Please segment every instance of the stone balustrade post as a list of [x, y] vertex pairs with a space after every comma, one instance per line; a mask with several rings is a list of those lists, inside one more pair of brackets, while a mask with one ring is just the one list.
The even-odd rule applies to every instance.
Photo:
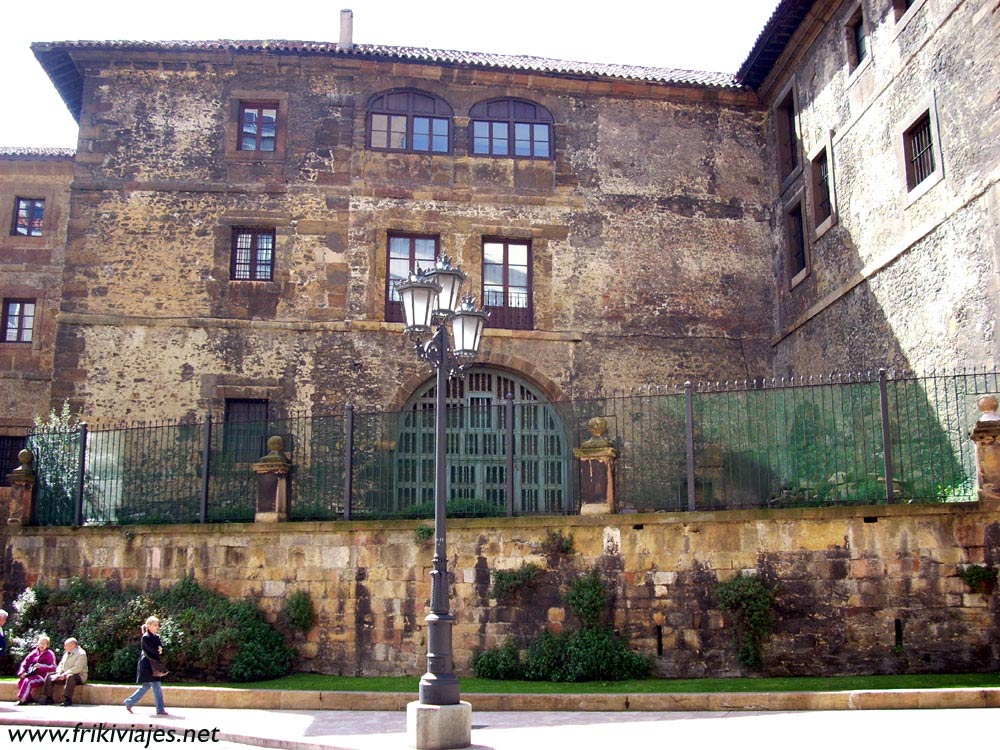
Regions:
[[619, 452], [607, 438], [607, 420], [602, 417], [594, 417], [588, 421], [587, 427], [591, 437], [573, 450], [574, 456], [580, 460], [580, 471], [581, 515], [614, 513], [618, 511], [614, 490], [615, 462]]
[[31, 524], [34, 514], [34, 505], [36, 476], [34, 470], [34, 454], [29, 449], [22, 449], [18, 455], [19, 466], [6, 476], [11, 486], [11, 500], [7, 522], [8, 526], [26, 526]]
[[287, 520], [289, 508], [289, 484], [292, 465], [285, 451], [284, 439], [280, 436], [271, 436], [267, 442], [268, 454], [250, 466], [257, 475], [257, 496], [255, 522], [278, 522]]
[[977, 484], [981, 500], [985, 494], [995, 498], [1000, 494], [1000, 417], [997, 413], [998, 401], [994, 395], [984, 395], [977, 400], [977, 405], [982, 414], [970, 432], [970, 437], [976, 445]]

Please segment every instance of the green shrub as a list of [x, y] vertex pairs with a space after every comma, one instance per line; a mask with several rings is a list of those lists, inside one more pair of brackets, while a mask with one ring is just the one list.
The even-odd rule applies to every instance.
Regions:
[[563, 536], [560, 532], [554, 531], [548, 531], [546, 537], [543, 547], [547, 555], [555, 556], [572, 554], [574, 550], [574, 541], [572, 535]]
[[715, 590], [715, 597], [719, 607], [732, 618], [734, 626], [734, 644], [738, 649], [738, 658], [741, 663], [752, 669], [759, 669], [762, 665], [762, 649], [763, 643], [774, 627], [776, 620], [774, 611], [775, 595], [771, 585], [762, 577], [755, 575], [744, 575], [739, 571], [736, 576], [728, 581], [719, 583]]
[[524, 672], [517, 645], [513, 640], [508, 640], [500, 647], [479, 652], [473, 657], [472, 667], [476, 676], [483, 679], [512, 680], [521, 679]]
[[998, 571], [996, 568], [979, 565], [971, 565], [959, 571], [958, 575], [972, 590], [981, 590], [996, 582], [998, 577]]
[[584, 628], [592, 628], [598, 626], [606, 605], [605, 590], [598, 571], [594, 570], [588, 574], [577, 578], [571, 585], [566, 597], [566, 605], [579, 620]]
[[293, 630], [306, 634], [312, 627], [315, 621], [315, 609], [309, 593], [304, 591], [297, 591], [289, 594], [286, 598], [282, 612], [283, 619], [287, 626]]
[[422, 543], [428, 541], [434, 537], [435, 531], [434, 527], [425, 525], [421, 525], [416, 528], [416, 535], [418, 542]]
[[99, 583], [73, 579], [64, 590], [55, 590], [40, 586], [25, 591], [16, 603], [12, 629], [24, 636], [40, 631], [47, 632], [56, 644], [73, 634], [88, 652], [89, 671], [94, 680], [134, 681], [139, 651], [140, 626], [151, 613], [161, 618], [160, 636], [164, 644], [165, 657], [173, 677], [184, 679], [252, 681], [281, 676], [290, 672], [294, 653], [277, 631], [265, 621], [258, 607], [247, 601], [231, 602], [187, 579], [168, 589], [150, 593], [121, 592]]
[[532, 642], [527, 649], [523, 672], [525, 680], [540, 681], [550, 681], [554, 682], [565, 681], [565, 645], [566, 637], [563, 633], [556, 634], [544, 629]]
[[539, 566], [533, 563], [522, 563], [520, 568], [513, 570], [494, 570], [492, 574], [493, 582], [492, 597], [502, 603], [509, 603], [521, 589], [535, 580], [542, 570]]

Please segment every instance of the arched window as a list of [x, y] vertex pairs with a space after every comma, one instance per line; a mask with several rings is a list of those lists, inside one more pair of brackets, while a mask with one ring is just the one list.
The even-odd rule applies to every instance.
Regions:
[[526, 100], [507, 98], [480, 102], [470, 109], [470, 124], [471, 130], [470, 147], [472, 155], [545, 159], [552, 159], [553, 149], [552, 115], [542, 106]]
[[[479, 501], [494, 505], [502, 514], [507, 505], [507, 493], [510, 489], [515, 513], [559, 514], [569, 511], [569, 449], [563, 422], [554, 405], [545, 401], [537, 388], [511, 373], [479, 365], [449, 382], [446, 403], [447, 496], [449, 500]], [[394, 479], [395, 510], [432, 502], [434, 494], [434, 428], [435, 382], [433, 378], [415, 391], [400, 416], [396, 429]], [[506, 451], [508, 428], [505, 395], [514, 395], [512, 435], [514, 446], [514, 471], [508, 483]]]
[[451, 133], [452, 109], [445, 101], [431, 94], [414, 90], [394, 90], [377, 94], [370, 100], [368, 108], [368, 145], [370, 149], [424, 153], [451, 153]]

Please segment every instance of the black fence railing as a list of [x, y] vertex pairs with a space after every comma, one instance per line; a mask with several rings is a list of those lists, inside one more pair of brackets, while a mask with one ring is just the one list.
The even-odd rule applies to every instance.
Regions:
[[[780, 507], [897, 502], [940, 502], [974, 500], [975, 457], [968, 432], [978, 416], [977, 397], [1000, 392], [1000, 372], [892, 376], [882, 372], [787, 380], [762, 380], [652, 388], [564, 402], [474, 400], [447, 409], [448, 513], [454, 517], [574, 513], [579, 510], [579, 466], [571, 450], [588, 438], [587, 420], [604, 416], [610, 438], [619, 451], [615, 491], [620, 504], [638, 511]], [[254, 518], [256, 478], [250, 466], [265, 454], [267, 436], [282, 435], [293, 466], [290, 509], [292, 519], [430, 518], [433, 514], [434, 413], [422, 407], [400, 412], [345, 410], [324, 416], [297, 415], [253, 421], [215, 419], [88, 430], [86, 425], [34, 428], [26, 441], [36, 455], [36, 524], [59, 525], [248, 521]]]

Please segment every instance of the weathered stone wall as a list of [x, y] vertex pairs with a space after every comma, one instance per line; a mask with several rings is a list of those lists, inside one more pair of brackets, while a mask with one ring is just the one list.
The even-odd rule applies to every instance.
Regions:
[[[765, 671], [772, 674], [828, 674], [996, 670], [1000, 664], [1000, 595], [972, 593], [956, 574], [967, 563], [1000, 565], [1000, 503], [995, 499], [966, 505], [888, 506], [743, 512], [464, 520], [449, 520], [449, 569], [453, 576], [454, 646], [457, 671], [467, 675], [472, 654], [513, 636], [525, 641], [544, 629], [574, 626], [561, 598], [574, 576], [599, 568], [612, 600], [614, 626], [637, 648], [655, 659], [657, 675], [678, 677], [738, 674], [740, 670], [724, 616], [713, 603], [714, 585], [740, 571], [757, 571], [777, 584], [777, 629], [764, 650]], [[318, 622], [300, 646], [301, 669], [344, 674], [419, 674], [425, 669], [427, 604], [433, 544], [418, 540], [415, 522], [203, 525], [117, 528], [11, 528], [6, 554], [23, 582], [53, 585], [74, 574], [147, 590], [190, 576], [226, 596], [254, 598], [274, 620], [290, 591], [308, 590], [318, 610]], [[490, 599], [491, 571], [517, 568], [528, 561], [545, 569], [539, 580], [509, 605]], [[550, 540], [552, 534], [572, 538], [572, 553], [560, 553]], [[903, 641], [897, 648], [897, 620]]]
[[[758, 375], [768, 371], [770, 329], [767, 189], [763, 186], [764, 119], [745, 92], [622, 82], [588, 81], [437, 66], [288, 55], [103, 51], [79, 53], [85, 74], [84, 105], [59, 347], [73, 361], [56, 373], [53, 401], [69, 398], [92, 419], [175, 417], [221, 405], [223, 388], [269, 388], [272, 400], [309, 409], [346, 400], [382, 406], [399, 401], [399, 389], [419, 372], [397, 323], [384, 323], [387, 232], [437, 233], [442, 249], [470, 272], [469, 286], [478, 295], [485, 235], [532, 240], [535, 331], [488, 330], [481, 361], [525, 374], [551, 397], [651, 382]], [[431, 156], [373, 151], [365, 147], [366, 101], [378, 91], [414, 87], [443, 97], [455, 109], [453, 153]], [[474, 103], [501, 95], [525, 98], [546, 106], [554, 117], [555, 158], [549, 161], [469, 157], [468, 112]], [[229, 229], [244, 225], [276, 227], [277, 242], [274, 283], [229, 281]], [[288, 120], [279, 123], [279, 149], [262, 160], [234, 150], [233, 108], [250, 99], [278, 101]]]
[[[991, 92], [1000, 76], [1000, 31], [995, 4], [966, 0], [918, 3], [898, 21], [890, 0], [865, 1], [869, 56], [853, 71], [849, 65], [846, 25], [856, 3], [818, 2], [760, 93], [769, 108], [791, 85], [798, 98], [802, 162], [826, 143], [834, 174], [836, 219], [833, 226], [817, 235], [808, 167], [782, 191], [775, 189], [773, 203], [774, 276], [778, 281], [775, 369], [780, 374], [894, 366], [922, 370], [963, 365], [995, 366], [1000, 352], [995, 330], [1000, 286], [998, 200], [1000, 196], [1000, 121]], [[936, 162], [943, 170], [941, 179], [908, 193], [902, 155], [903, 131], [927, 108], [935, 118], [941, 138], [934, 144]], [[810, 270], [804, 281], [790, 288], [787, 243], [781, 217], [798, 193], [806, 204]], [[770, 183], [777, 187], [777, 167], [771, 166]]]
[[[50, 406], [50, 391], [56, 333], [56, 317], [59, 309], [73, 164], [72, 156], [58, 156], [8, 150], [0, 154], [0, 223], [0, 269], [0, 299], [33, 299], [37, 302], [32, 343], [0, 343], [0, 435], [22, 435], [34, 416], [47, 413]], [[10, 226], [17, 198], [40, 199], [45, 201], [42, 236], [28, 237], [13, 234]], [[4, 474], [15, 467], [0, 467]]]

